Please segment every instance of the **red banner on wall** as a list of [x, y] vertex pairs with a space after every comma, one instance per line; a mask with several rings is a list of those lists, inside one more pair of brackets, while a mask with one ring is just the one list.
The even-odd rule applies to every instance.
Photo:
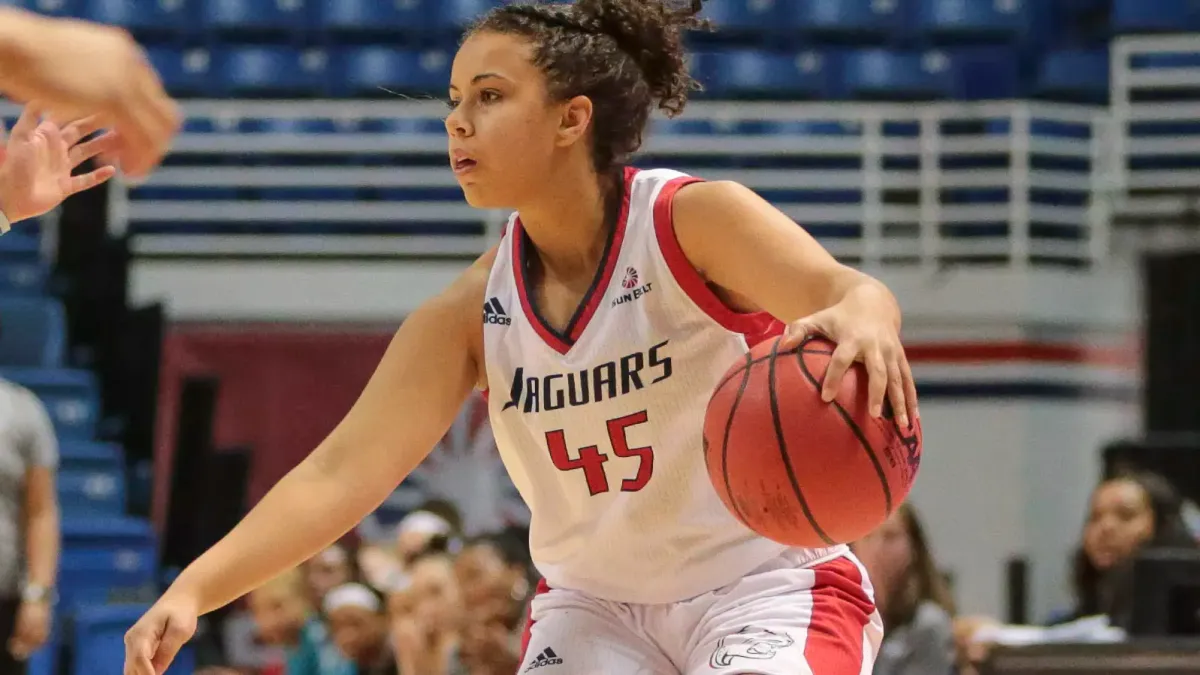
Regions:
[[190, 375], [212, 375], [221, 379], [214, 433], [215, 447], [249, 446], [254, 452], [249, 491], [250, 503], [256, 502], [271, 486], [322, 441], [355, 402], [390, 341], [392, 329], [253, 326], [183, 326], [171, 327], [164, 345], [155, 455], [154, 521], [161, 525], [165, 513], [178, 414], [178, 399], [183, 379]]

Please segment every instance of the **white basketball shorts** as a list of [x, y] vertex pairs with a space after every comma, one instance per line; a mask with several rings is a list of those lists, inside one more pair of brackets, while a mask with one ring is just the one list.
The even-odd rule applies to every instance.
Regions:
[[873, 590], [861, 564], [849, 553], [802, 568], [798, 555], [787, 552], [736, 582], [689, 600], [670, 604], [644, 605], [605, 601], [574, 591], [541, 587], [532, 602], [524, 656], [518, 675], [870, 675], [883, 633], [882, 623], [873, 601]]

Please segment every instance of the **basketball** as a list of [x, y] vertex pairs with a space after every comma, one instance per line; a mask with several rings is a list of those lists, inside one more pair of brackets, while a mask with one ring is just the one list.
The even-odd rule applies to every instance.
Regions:
[[704, 452], [711, 483], [730, 512], [752, 530], [774, 541], [798, 547], [821, 547], [856, 541], [880, 525], [907, 497], [919, 468], [922, 444], [919, 421], [914, 419], [912, 429], [901, 429], [886, 401], [881, 418], [871, 418], [868, 406], [868, 377], [865, 367], [856, 363], [849, 369], [834, 401], [826, 404], [819, 394], [835, 345], [827, 339], [812, 336], [793, 349], [780, 350], [780, 339], [763, 342], [731, 366], [714, 390], [707, 409], [704, 428]]

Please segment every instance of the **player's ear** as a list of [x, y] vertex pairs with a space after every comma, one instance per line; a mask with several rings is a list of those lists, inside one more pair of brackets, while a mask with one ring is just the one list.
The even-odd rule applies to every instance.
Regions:
[[594, 110], [593, 104], [589, 97], [580, 95], [572, 98], [561, 105], [557, 144], [561, 147], [568, 147], [586, 138]]

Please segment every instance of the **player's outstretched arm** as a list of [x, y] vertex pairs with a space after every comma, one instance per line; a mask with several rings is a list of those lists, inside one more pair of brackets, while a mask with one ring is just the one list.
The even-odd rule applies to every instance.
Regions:
[[864, 363], [869, 375], [869, 398], [872, 414], [879, 417], [885, 397], [891, 402], [900, 423], [907, 427], [910, 417], [917, 417], [915, 384], [899, 338], [901, 318], [897, 301], [883, 284], [869, 276], [837, 262], [811, 235], [748, 188], [732, 182], [696, 183], [680, 189], [673, 202], [673, 219], [677, 240], [689, 260], [707, 280], [718, 287], [733, 305], [746, 310], [764, 310], [790, 325], [784, 346], [793, 346], [810, 333], [820, 333], [839, 343], [828, 368], [822, 394], [825, 401], [833, 400], [843, 376], [855, 359]]
[[102, 127], [114, 129], [121, 139], [114, 153], [126, 175], [139, 176], [146, 174], [160, 162], [180, 124], [180, 114], [176, 105], [168, 96], [142, 50], [126, 32], [117, 28], [83, 21], [47, 17], [10, 7], [0, 7], [0, 94], [26, 104], [37, 100], [60, 125], [96, 114]]
[[184, 642], [193, 634], [198, 616], [225, 605], [328, 546], [379, 505], [424, 458], [449, 427], [482, 372], [480, 309], [493, 252], [480, 259], [446, 291], [410, 315], [403, 323], [362, 394], [345, 418], [305, 460], [286, 475], [228, 535], [186, 568], [158, 602], [126, 633], [125, 675], [161, 675]]

